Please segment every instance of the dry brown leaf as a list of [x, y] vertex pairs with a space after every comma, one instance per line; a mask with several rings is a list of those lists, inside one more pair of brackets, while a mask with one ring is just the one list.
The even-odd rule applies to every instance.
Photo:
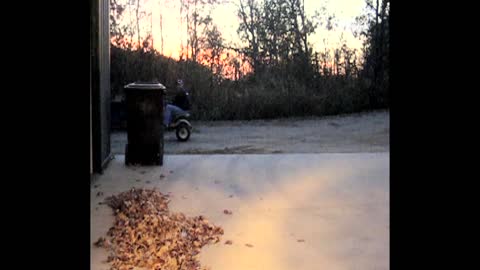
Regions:
[[298, 239], [297, 242], [305, 242], [305, 240], [303, 239]]
[[223, 214], [231, 215], [233, 212], [229, 210], [225, 209], [223, 212], [225, 213]]
[[224, 243], [227, 245], [231, 245], [234, 243], [230, 240], [228, 240]]
[[254, 246], [251, 244], [245, 244], [245, 246], [250, 247], [250, 248]]
[[97, 247], [103, 247], [105, 245], [106, 239], [102, 237], [98, 237], [100, 238], [93, 244]]

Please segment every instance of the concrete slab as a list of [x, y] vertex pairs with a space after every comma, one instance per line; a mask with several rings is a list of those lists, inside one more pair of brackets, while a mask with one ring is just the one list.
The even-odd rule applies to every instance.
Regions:
[[[124, 167], [124, 156], [116, 156], [107, 169], [92, 186], [91, 201], [91, 270], [109, 269], [105, 262], [107, 255], [105, 251], [93, 246], [93, 242], [105, 234], [113, 222], [112, 212], [107, 206], [98, 204], [104, 197], [138, 187], [156, 188], [163, 193], [171, 192], [173, 197], [170, 206], [171, 211], [184, 213], [188, 216], [204, 215], [215, 224], [223, 227], [225, 232], [220, 244], [203, 247], [201, 255], [201, 264], [214, 270], [281, 269], [311, 270], [324, 269], [334, 270], [359, 269], [389, 269], [389, 153], [365, 153], [343, 154], [288, 154], [266, 155], [166, 155], [164, 167]], [[223, 209], [231, 210], [233, 215], [224, 215]], [[232, 240], [234, 245], [224, 245], [225, 240]], [[247, 242], [254, 247], [246, 247]], [[102, 191], [103, 195], [97, 196]]]

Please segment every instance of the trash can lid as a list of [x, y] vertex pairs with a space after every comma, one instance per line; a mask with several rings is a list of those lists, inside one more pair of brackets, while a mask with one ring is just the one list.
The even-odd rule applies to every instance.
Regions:
[[136, 89], [153, 90], [165, 90], [166, 88], [165, 86], [159, 83], [148, 83], [134, 82], [136, 83], [131, 83], [125, 86], [126, 89]]

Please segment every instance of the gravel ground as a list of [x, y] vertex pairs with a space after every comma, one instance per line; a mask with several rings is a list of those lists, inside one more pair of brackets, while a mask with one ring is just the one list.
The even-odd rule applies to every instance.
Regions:
[[[389, 111], [383, 110], [365, 113], [333, 116], [305, 118], [295, 118], [268, 120], [236, 121], [191, 121], [194, 129], [188, 142], [177, 142], [174, 132], [165, 133], [165, 154], [252, 154], [275, 153], [350, 153], [373, 152], [389, 152]], [[112, 153], [117, 154], [124, 154], [127, 136], [125, 131], [113, 131], [111, 137]]]

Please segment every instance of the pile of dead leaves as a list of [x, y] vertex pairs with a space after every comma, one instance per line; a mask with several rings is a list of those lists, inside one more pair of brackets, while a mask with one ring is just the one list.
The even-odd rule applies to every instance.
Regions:
[[111, 252], [107, 261], [111, 263], [113, 270], [129, 270], [135, 267], [157, 270], [200, 269], [198, 254], [203, 246], [210, 243], [218, 243], [223, 232], [222, 228], [210, 224], [208, 220], [201, 216], [190, 218], [181, 213], [170, 213], [168, 209], [169, 196], [153, 190], [139, 189], [132, 190], [107, 198], [106, 202], [115, 212], [115, 225], [107, 232], [108, 238], [100, 238], [94, 245], [104, 247]]

